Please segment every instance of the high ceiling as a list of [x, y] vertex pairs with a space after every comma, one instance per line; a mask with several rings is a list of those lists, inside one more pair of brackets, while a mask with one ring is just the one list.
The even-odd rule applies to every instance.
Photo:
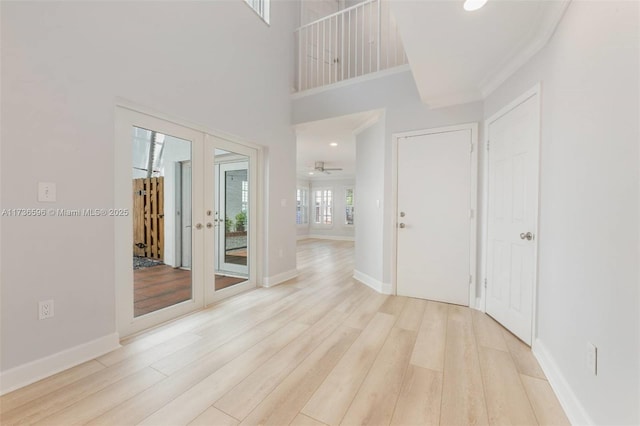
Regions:
[[[422, 101], [432, 107], [438, 107], [469, 102], [483, 99], [542, 48], [553, 34], [570, 0], [489, 0], [483, 8], [472, 12], [465, 11], [463, 7], [464, 0], [389, 0]], [[298, 176], [310, 179], [355, 177], [355, 139], [352, 132], [374, 117], [374, 111], [321, 121], [301, 124], [296, 127], [297, 145]], [[344, 168], [327, 175], [313, 171], [315, 161], [324, 161], [326, 168]], [[338, 142], [338, 147], [331, 147], [329, 142]]]
[[435, 107], [480, 100], [485, 97], [544, 46], [553, 33], [570, 0], [489, 0], [483, 8], [469, 13], [463, 9], [464, 0], [405, 0], [390, 2], [405, 48], [411, 69], [423, 102]]
[[[307, 179], [345, 178], [355, 178], [355, 169], [356, 149], [354, 131], [360, 128], [377, 115], [377, 112], [364, 112], [330, 119], [306, 123], [296, 126], [297, 144], [297, 162], [298, 176]], [[332, 171], [328, 174], [316, 172], [313, 167], [316, 161], [325, 161], [325, 168], [342, 168], [342, 171]], [[335, 147], [329, 144], [333, 142], [338, 143]]]

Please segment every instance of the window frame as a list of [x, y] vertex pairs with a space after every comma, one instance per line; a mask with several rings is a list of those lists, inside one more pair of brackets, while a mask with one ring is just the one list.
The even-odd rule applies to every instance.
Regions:
[[[314, 187], [311, 192], [312, 196], [310, 198], [310, 220], [309, 222], [312, 227], [319, 228], [327, 228], [325, 229], [333, 228], [335, 224], [335, 192], [333, 187]], [[319, 206], [320, 210], [321, 222], [316, 222], [316, 192], [322, 192], [321, 201]], [[323, 223], [322, 219], [323, 215], [326, 221], [327, 214], [321, 214], [327, 207], [328, 203], [329, 212], [328, 216], [332, 222], [328, 223]], [[327, 203], [326, 191], [330, 191], [330, 202]]]
[[[297, 186], [296, 193], [296, 225], [299, 227], [308, 227], [310, 224], [310, 197], [311, 191], [308, 186]], [[306, 193], [306, 198], [302, 197], [301, 205], [298, 206], [298, 193], [302, 194], [301, 195]], [[302, 222], [298, 223], [298, 208], [300, 207], [301, 212], [300, 217], [302, 220]]]
[[[344, 187], [344, 195], [343, 199], [344, 203], [344, 210], [343, 225], [347, 227], [351, 227], [355, 226], [355, 190], [354, 186], [350, 185]], [[351, 206], [352, 223], [348, 223], [347, 214], [347, 209]], [[347, 202], [347, 194], [350, 189], [351, 193], [352, 203], [350, 206]]]

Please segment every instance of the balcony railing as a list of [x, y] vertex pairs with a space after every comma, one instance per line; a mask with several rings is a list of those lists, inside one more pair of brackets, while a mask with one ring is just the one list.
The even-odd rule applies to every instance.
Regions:
[[296, 88], [298, 92], [328, 85], [405, 64], [407, 59], [397, 28], [396, 22], [389, 10], [388, 0], [368, 0], [302, 26], [295, 31], [297, 55], [298, 55]]

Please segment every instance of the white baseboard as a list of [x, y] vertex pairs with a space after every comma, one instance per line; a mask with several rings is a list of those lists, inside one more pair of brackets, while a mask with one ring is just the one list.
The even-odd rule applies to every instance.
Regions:
[[475, 309], [484, 313], [485, 311], [484, 304], [482, 298], [478, 297], [475, 300], [475, 306], [469, 306]]
[[571, 424], [576, 425], [594, 425], [594, 423], [566, 380], [557, 364], [544, 345], [539, 339], [536, 339], [532, 348], [532, 352], [539, 363], [568, 418]]
[[354, 270], [353, 278], [357, 280], [371, 288], [376, 291], [382, 294], [392, 294], [392, 285], [389, 283], [384, 283], [368, 275], [356, 270]]
[[342, 236], [324, 235], [310, 234], [305, 236], [304, 235], [304, 239], [321, 239], [326, 240], [345, 241], [355, 241], [355, 238], [351, 236]]
[[293, 269], [270, 277], [264, 277], [262, 284], [263, 287], [272, 287], [294, 278], [298, 275], [298, 269]]
[[305, 235], [297, 235], [297, 240], [302, 240], [310, 238], [308, 234], [303, 234]]
[[91, 341], [62, 351], [57, 353], [19, 366], [6, 371], [0, 372], [0, 396], [30, 384], [105, 354], [120, 347], [118, 333], [113, 333]]

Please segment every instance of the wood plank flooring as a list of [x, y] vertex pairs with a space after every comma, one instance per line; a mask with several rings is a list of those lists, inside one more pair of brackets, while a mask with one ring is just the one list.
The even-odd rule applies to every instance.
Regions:
[[378, 294], [353, 279], [353, 243], [304, 239], [298, 246], [299, 277], [276, 287], [249, 291], [203, 310], [123, 341], [123, 348], [6, 395], [0, 398], [0, 421], [1, 425], [34, 424], [61, 426], [80, 424], [121, 426], [132, 425], [389, 425], [469, 425], [474, 424], [563, 425], [569, 422], [529, 348], [486, 315], [467, 308], [422, 300]]

